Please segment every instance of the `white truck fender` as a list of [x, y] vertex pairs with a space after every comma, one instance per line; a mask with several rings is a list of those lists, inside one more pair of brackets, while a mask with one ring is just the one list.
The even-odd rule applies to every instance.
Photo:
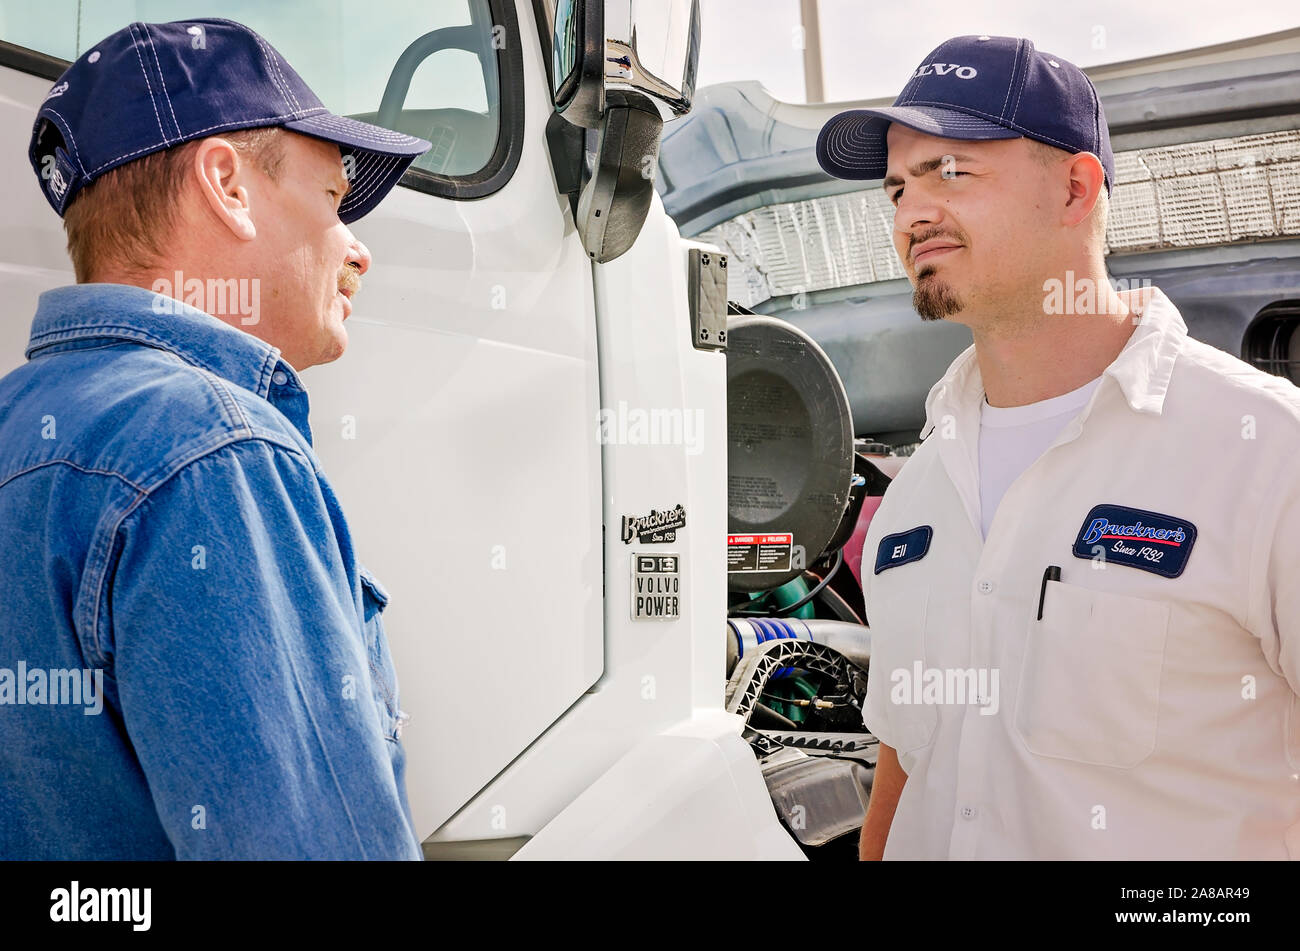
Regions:
[[721, 711], [702, 711], [700, 715], [639, 742], [514, 854], [516, 860], [630, 859], [637, 860], [690, 859], [804, 860], [805, 855], [779, 821], [753, 752], [740, 735], [741, 718]]

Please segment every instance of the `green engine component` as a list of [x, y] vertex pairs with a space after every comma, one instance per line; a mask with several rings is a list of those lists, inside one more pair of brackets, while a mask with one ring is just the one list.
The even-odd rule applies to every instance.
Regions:
[[[768, 599], [772, 607], [781, 610], [807, 596], [810, 590], [803, 578], [799, 577], [777, 588], [767, 592], [750, 595], [752, 601], [763, 599]], [[786, 616], [806, 619], [811, 619], [815, 617], [814, 604], [810, 601]]]
[[763, 694], [763, 701], [774, 710], [796, 723], [801, 724], [807, 719], [808, 707], [799, 705], [791, 701], [800, 700], [810, 700], [816, 697], [818, 693], [816, 686], [804, 675], [792, 672], [792, 675], [771, 680]]

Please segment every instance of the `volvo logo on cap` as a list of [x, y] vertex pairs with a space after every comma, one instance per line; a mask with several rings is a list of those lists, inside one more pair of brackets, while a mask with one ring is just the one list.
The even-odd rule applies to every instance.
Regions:
[[932, 63], [921, 65], [913, 75], [917, 77], [935, 75], [943, 76], [953, 72], [960, 79], [971, 79], [977, 76], [977, 70], [972, 67], [956, 64]]

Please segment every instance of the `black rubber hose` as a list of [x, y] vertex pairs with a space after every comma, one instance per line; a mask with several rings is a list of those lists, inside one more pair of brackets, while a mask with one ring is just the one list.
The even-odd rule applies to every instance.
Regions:
[[[798, 725], [792, 720], [786, 717], [760, 701], [757, 701], [751, 713], [748, 723], [752, 726], [774, 729], [799, 730]], [[762, 723], [758, 722], [760, 720], [767, 721]]]

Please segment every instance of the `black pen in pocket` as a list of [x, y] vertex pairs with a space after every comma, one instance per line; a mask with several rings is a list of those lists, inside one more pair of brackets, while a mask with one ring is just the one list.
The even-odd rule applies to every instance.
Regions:
[[1048, 581], [1060, 581], [1061, 570], [1059, 566], [1052, 565], [1047, 567], [1043, 575], [1040, 593], [1040, 599], [1038, 607], [1037, 620], [1042, 620], [1046, 588]]

